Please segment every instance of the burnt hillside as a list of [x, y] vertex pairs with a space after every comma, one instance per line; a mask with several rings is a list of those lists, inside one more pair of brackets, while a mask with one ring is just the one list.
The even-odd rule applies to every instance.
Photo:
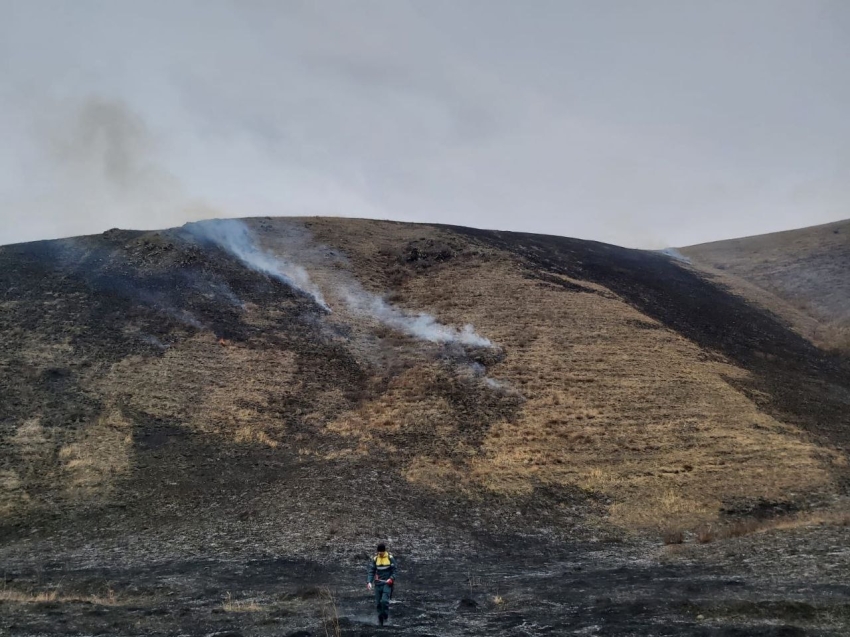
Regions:
[[[709, 518], [742, 494], [704, 484], [719, 453], [726, 471], [746, 482], [758, 474], [750, 456], [737, 467], [720, 440], [753, 436], [754, 453], [769, 467], [788, 449], [812, 458], [810, 467], [795, 461], [794, 472], [822, 499], [843, 476], [840, 461], [823, 456], [850, 444], [850, 376], [846, 359], [822, 352], [773, 315], [725, 289], [698, 271], [663, 255], [564, 238], [373, 222], [256, 220], [244, 227], [214, 226], [147, 233], [114, 230], [99, 236], [2, 248], [2, 350], [4, 502], [9, 520], [62, 515], [134, 501], [133, 511], [248, 497], [233, 515], [252, 515], [261, 489], [285, 488], [303, 466], [334, 466], [333, 475], [358, 474], [377, 457], [387, 456], [403, 506], [448, 498], [564, 498], [589, 515], [602, 515], [623, 488], [645, 506], [664, 474], [635, 479], [648, 454], [667, 468], [683, 510], [670, 515], [685, 522]], [[339, 483], [341, 508], [357, 500], [357, 478]], [[663, 510], [656, 519], [628, 522], [650, 527], [665, 523]], [[738, 411], [726, 414], [721, 407], [734, 397]], [[253, 242], [240, 253], [232, 238]], [[293, 503], [277, 498], [280, 515]], [[622, 502], [623, 516], [630, 519], [631, 502]]]
[[[626, 249], [611, 245], [540, 235], [478, 231], [457, 228], [461, 231], [519, 256], [528, 268], [529, 276], [549, 280], [552, 273], [594, 282], [614, 292], [641, 312], [699, 345], [707, 351], [719, 354], [750, 372], [752, 376], [739, 386], [763, 408], [783, 419], [792, 421], [838, 446], [850, 446], [850, 413], [846, 388], [850, 386], [850, 359], [839, 353], [824, 351], [792, 329], [784, 318], [731, 291], [713, 277], [660, 253]], [[846, 277], [833, 277], [843, 285]], [[829, 290], [837, 297], [844, 291]]]
[[710, 243], [683, 248], [682, 252], [699, 266], [707, 268], [732, 279], [738, 279], [774, 295], [779, 302], [773, 308], [791, 318], [798, 312], [811, 319], [813, 324], [797, 321], [803, 332], [826, 347], [842, 349], [846, 355], [850, 349], [850, 278], [846, 275], [850, 269], [850, 220], [796, 230]]
[[[503, 560], [531, 542], [554, 559], [574, 559], [583, 543], [618, 541], [626, 553], [671, 532], [684, 537], [772, 519], [791, 525], [841, 516], [846, 496], [850, 437], [850, 374], [846, 357], [821, 350], [775, 314], [737, 293], [711, 274], [664, 255], [566, 238], [387, 222], [313, 218], [205, 222], [157, 232], [111, 231], [96, 236], [0, 247], [0, 554], [29, 563], [18, 576], [50, 556], [78, 564], [169, 564], [191, 580], [191, 600], [202, 594], [201, 560], [269, 558], [352, 564], [381, 536], [412, 560], [431, 560], [445, 550]], [[613, 622], [625, 621], [632, 613], [620, 607]], [[666, 604], [658, 613], [684, 612]]]

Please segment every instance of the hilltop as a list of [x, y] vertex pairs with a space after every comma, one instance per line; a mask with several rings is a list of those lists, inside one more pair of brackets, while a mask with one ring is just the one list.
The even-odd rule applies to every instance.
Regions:
[[[738, 549], [769, 556], [788, 536], [760, 531], [785, 525], [826, 551], [847, 534], [832, 523], [806, 531], [814, 521], [844, 520], [850, 470], [850, 359], [826, 346], [764, 300], [775, 298], [840, 331], [847, 321], [846, 243], [823, 243], [824, 230], [812, 230], [806, 241], [753, 240], [683, 249], [693, 264], [666, 255], [559, 237], [364, 220], [261, 218], [207, 222], [156, 232], [112, 230], [101, 235], [0, 247], [0, 552], [23, 584], [48, 562], [70, 565], [77, 583], [102, 578], [173, 579], [190, 624], [217, 628], [224, 618], [209, 613], [230, 585], [265, 591], [262, 606], [242, 618], [251, 634], [264, 634], [252, 616], [313, 634], [303, 615], [313, 596], [278, 571], [314, 569], [317, 579], [336, 587], [334, 568], [354, 568], [380, 537], [428, 573], [445, 553], [458, 554], [469, 577], [505, 577], [492, 569], [531, 558], [639, 569], [635, 583], [666, 567], [660, 539], [760, 532], [730, 543], [730, 563], [714, 564], [711, 553], [699, 554], [708, 572], [734, 573]], [[709, 586], [713, 602], [647, 602], [646, 631], [661, 615], [696, 629], [693, 617], [712, 613], [731, 625], [779, 614], [794, 625], [836, 612], [826, 601], [801, 620], [794, 611], [732, 610], [724, 588]], [[120, 594], [170, 608], [152, 584]], [[612, 626], [627, 626], [631, 612], [609, 598]], [[286, 603], [267, 601], [276, 580], [295, 591]], [[636, 589], [629, 576], [604, 586], [625, 586], [628, 599], [659, 594]], [[528, 618], [496, 616], [490, 631], [514, 629]], [[842, 600], [839, 584], [819, 574], [807, 582], [813, 592], [826, 585]], [[786, 595], [767, 577], [746, 595]], [[462, 589], [483, 612], [486, 585]], [[821, 286], [791, 286], [809, 268]], [[599, 622], [596, 591], [583, 625]], [[690, 581], [694, 574], [675, 565], [665, 576]], [[33, 633], [46, 628], [22, 614], [15, 619]], [[131, 632], [129, 617], [112, 609], [113, 620]], [[779, 570], [791, 591], [800, 574]], [[440, 625], [430, 615], [419, 629]], [[78, 630], [91, 630], [96, 620], [84, 620]]]
[[847, 353], [850, 347], [850, 219], [801, 229], [704, 244], [683, 248], [681, 252], [698, 264], [761, 289], [774, 298], [766, 304], [788, 319], [803, 333], [826, 348], [838, 348]]

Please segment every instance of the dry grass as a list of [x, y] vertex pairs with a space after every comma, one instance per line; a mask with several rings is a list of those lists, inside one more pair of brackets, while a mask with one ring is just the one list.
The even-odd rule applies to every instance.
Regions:
[[722, 539], [738, 537], [759, 533], [781, 530], [792, 530], [817, 526], [834, 526], [845, 527], [850, 526], [850, 512], [844, 511], [816, 511], [762, 520], [751, 518], [739, 520], [720, 529], [717, 534], [717, 539]]
[[706, 524], [697, 529], [695, 536], [698, 543], [702, 544], [711, 543], [718, 537], [714, 527], [710, 524]]
[[0, 602], [4, 602], [21, 604], [56, 603], [84, 603], [102, 606], [114, 606], [119, 604], [115, 591], [108, 587], [103, 595], [94, 594], [90, 595], [60, 594], [57, 590], [43, 591], [19, 591], [4, 585], [0, 592]]
[[680, 529], [665, 529], [662, 533], [662, 540], [665, 545], [676, 545], [684, 543], [685, 539], [684, 531]]
[[[338, 459], [396, 452], [389, 438], [407, 434], [415, 443], [405, 450], [405, 478], [419, 485], [450, 492], [481, 490], [503, 494], [529, 494], [539, 485], [578, 487], [610, 499], [609, 519], [622, 527], [640, 529], [692, 529], [716, 520], [722, 501], [743, 497], [784, 498], [787, 493], [833, 492], [833, 470], [844, 458], [806, 441], [798, 430], [769, 417], [729, 383], [746, 379], [746, 371], [705, 355], [694, 343], [661, 327], [603, 287], [580, 282], [595, 293], [576, 293], [551, 283], [529, 280], [516, 262], [493, 249], [461, 244], [464, 254], [426, 271], [406, 270], [394, 256], [407, 241], [428, 238], [455, 245], [465, 240], [432, 228], [342, 219], [309, 220], [315, 239], [346, 255], [336, 261], [312, 262], [309, 251], [299, 256], [315, 281], [328, 290], [342, 276], [355, 278], [368, 290], [393, 293], [395, 300], [409, 309], [432, 312], [442, 322], [459, 327], [467, 323], [503, 347], [507, 357], [487, 372], [525, 399], [516, 414], [476, 424], [481, 437], [471, 440], [450, 401], [433, 389], [446, 369], [435, 361], [437, 348], [401, 336], [336, 306], [327, 323], [346, 327], [345, 346], [371, 376], [360, 403], [351, 409], [343, 390], [322, 391], [299, 418], [304, 431], [290, 432], [277, 407], [301, 395], [310, 381], [299, 367], [296, 353], [259, 343], [221, 342], [207, 330], [184, 339], [158, 356], [125, 358], [84, 388], [107, 405], [102, 417], [54, 440], [36, 418], [18, 423], [9, 435], [17, 455], [55, 466], [56, 479], [72, 495], [101, 495], [133, 465], [130, 429], [113, 406], [118, 405], [232, 444], [297, 449], [306, 456]], [[0, 466], [0, 513], [28, 497], [23, 470]], [[45, 345], [27, 341], [26, 354], [39, 365], [58, 364], [74, 353], [67, 344]], [[280, 329], [280, 308], [247, 306], [242, 319], [261, 330]], [[58, 445], [59, 453], [38, 455]]]
[[846, 511], [818, 511], [785, 518], [776, 519], [771, 521], [759, 530], [784, 529], [791, 529], [812, 526], [835, 526], [846, 527], [850, 526], [850, 512]]
[[[818, 526], [834, 526], [845, 527], [850, 526], [850, 512], [835, 510], [821, 510], [823, 511], [808, 512], [766, 519], [750, 518], [745, 518], [726, 523], [713, 522], [700, 525], [693, 532], [693, 540], [700, 545], [759, 533], [807, 528]], [[685, 543], [685, 530], [680, 528], [669, 528], [661, 532], [661, 540], [669, 547]]]
[[128, 472], [130, 464], [130, 452], [132, 444], [132, 426], [123, 418], [118, 410], [111, 410], [91, 425], [83, 430], [77, 441], [62, 447], [58, 453], [63, 469], [67, 476], [66, 487], [70, 497], [88, 499], [102, 494], [110, 489], [116, 479]]
[[326, 637], [341, 637], [341, 629], [336, 601], [333, 591], [329, 588], [325, 587], [322, 591], [321, 599], [322, 603], [322, 622]]
[[[120, 400], [139, 410], [164, 420], [178, 421], [195, 431], [222, 436], [238, 444], [258, 444], [275, 448], [284, 432], [284, 424], [268, 417], [269, 400], [273, 397], [282, 398], [300, 389], [298, 383], [294, 382], [295, 356], [293, 352], [236, 345], [222, 347], [212, 333], [200, 333], [156, 358], [129, 358], [115, 365], [105, 382], [104, 390], [116, 400]], [[265, 324], [266, 318], [260, 315], [249, 316], [259, 324]], [[134, 388], [132, 393], [127, 392], [128, 387]]]
[[222, 603], [222, 609], [227, 612], [239, 613], [246, 612], [258, 612], [264, 610], [264, 607], [252, 600], [236, 600], [229, 591], [227, 592], [224, 600]]
[[[798, 432], [761, 413], [756, 406], [727, 384], [727, 377], [744, 377], [744, 372], [727, 364], [702, 360], [698, 347], [665, 329], [636, 330], [631, 322], [642, 318], [638, 312], [615, 298], [565, 292], [544, 284], [530, 284], [514, 271], [494, 265], [462, 274], [446, 271], [438, 285], [432, 281], [408, 295], [430, 305], [439, 290], [452, 290], [460, 308], [448, 319], [456, 323], [470, 321], [507, 350], [508, 358], [493, 371], [528, 398], [517, 422], [493, 423], [482, 450], [469, 460], [469, 477], [486, 488], [504, 492], [529, 491], [535, 482], [576, 485], [614, 498], [611, 519], [627, 527], [655, 527], [660, 524], [690, 524], [714, 518], [724, 498], [740, 494], [771, 493], [778, 497], [790, 490], [831, 488], [829, 467], [819, 460], [818, 447], [802, 442]], [[536, 336], [528, 345], [520, 346], [530, 329]]]
[[762, 528], [765, 528], [765, 524], [761, 521], [751, 518], [740, 520], [724, 528], [723, 537], [739, 537], [751, 534]]
[[[405, 475], [411, 481], [445, 492], [481, 488], [505, 494], [528, 494], [537, 484], [572, 485], [611, 497], [610, 520], [626, 528], [691, 528], [715, 519], [724, 500], [747, 496], [781, 499], [787, 492], [832, 492], [832, 464], [838, 456], [806, 441], [800, 431], [774, 420], [729, 384], [729, 379], [746, 379], [746, 371], [705, 356], [695, 344], [666, 329], [640, 329], [635, 325], [654, 323], [599, 285], [596, 294], [569, 292], [553, 284], [529, 281], [511, 260], [484, 248], [481, 258], [460, 260], [418, 276], [403, 278], [397, 292], [409, 307], [435, 311], [441, 321], [455, 326], [468, 323], [506, 349], [506, 359], [488, 372], [526, 397], [518, 418], [491, 422], [481, 446], [469, 446], [452, 420], [449, 407], [427, 389], [435, 370], [427, 365], [413, 365], [393, 376], [386, 391], [339, 417], [329, 428], [351, 439], [352, 448], [368, 454], [384, 432], [431, 430], [443, 441], [437, 448], [422, 447], [410, 460]], [[312, 226], [320, 241], [339, 243], [363, 283], [385, 291], [391, 282], [378, 255], [415, 236], [450, 241], [437, 230], [343, 220], [319, 220]]]
[[57, 591], [47, 591], [28, 593], [3, 588], [0, 592], [0, 601], [18, 603], [40, 603], [57, 601], [59, 598]]
[[233, 438], [236, 443], [241, 444], [249, 444], [253, 443], [263, 445], [272, 448], [278, 448], [279, 442], [273, 439], [264, 431], [248, 425], [244, 425], [236, 430]]

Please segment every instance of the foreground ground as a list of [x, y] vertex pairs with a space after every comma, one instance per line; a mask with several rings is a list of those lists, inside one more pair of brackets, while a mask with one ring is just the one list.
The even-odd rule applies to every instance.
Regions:
[[473, 551], [411, 562], [398, 555], [403, 573], [392, 606], [392, 625], [381, 630], [375, 625], [371, 598], [365, 589], [363, 560], [354, 555], [337, 554], [320, 561], [263, 557], [222, 559], [211, 553], [190, 559], [150, 562], [134, 557], [127, 563], [131, 548], [97, 551], [92, 545], [50, 560], [22, 559], [4, 553], [6, 583], [0, 603], [0, 634], [19, 635], [163, 634], [252, 636], [375, 635], [631, 635], [758, 636], [847, 635], [850, 627], [850, 527], [824, 527], [738, 538], [720, 543], [664, 547], [658, 543], [593, 542], [555, 547], [519, 543], [499, 551]]

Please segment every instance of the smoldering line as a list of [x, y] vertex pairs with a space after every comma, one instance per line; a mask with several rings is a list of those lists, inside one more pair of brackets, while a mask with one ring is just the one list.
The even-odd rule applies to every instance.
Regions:
[[[273, 255], [259, 247], [256, 238], [250, 229], [243, 221], [236, 219], [217, 219], [187, 224], [183, 227], [196, 238], [213, 243], [239, 259], [246, 266], [256, 271], [269, 275], [310, 296], [325, 310], [332, 311], [320, 289], [311, 279], [306, 269], [290, 260]], [[336, 284], [335, 291], [338, 296], [354, 314], [368, 316], [387, 326], [422, 340], [437, 343], [455, 343], [475, 347], [493, 347], [493, 342], [477, 333], [472, 325], [468, 324], [459, 329], [444, 324], [428, 313], [412, 313], [391, 304], [378, 295], [366, 290], [356, 280]], [[299, 240], [307, 242], [308, 238], [301, 236]]]
[[319, 288], [312, 281], [304, 268], [290, 261], [273, 255], [259, 247], [253, 234], [244, 222], [234, 219], [216, 219], [185, 224], [184, 229], [198, 239], [215, 244], [238, 259], [249, 268], [272, 277], [313, 298], [316, 303], [327, 311], [331, 311]]

